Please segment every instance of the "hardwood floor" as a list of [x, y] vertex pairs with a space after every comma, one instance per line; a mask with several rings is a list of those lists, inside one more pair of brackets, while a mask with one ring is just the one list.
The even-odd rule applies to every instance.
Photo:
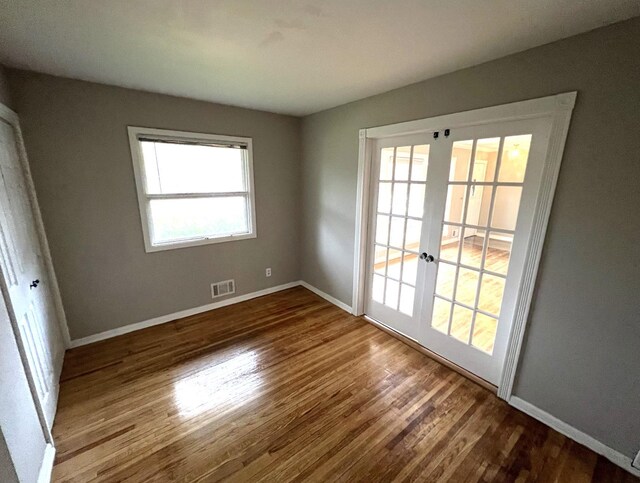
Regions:
[[364, 321], [352, 316], [300, 287], [71, 350], [66, 355], [54, 432], [57, 449], [53, 481], [354, 481], [617, 481], [635, 481], [633, 477], [596, 454], [507, 405], [487, 391]]

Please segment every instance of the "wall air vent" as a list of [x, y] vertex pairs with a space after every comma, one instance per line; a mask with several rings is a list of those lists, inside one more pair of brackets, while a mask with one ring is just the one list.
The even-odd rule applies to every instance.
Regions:
[[232, 278], [232, 280], [223, 281], [211, 284], [211, 290], [212, 298], [216, 298], [227, 295], [235, 293], [235, 282]]

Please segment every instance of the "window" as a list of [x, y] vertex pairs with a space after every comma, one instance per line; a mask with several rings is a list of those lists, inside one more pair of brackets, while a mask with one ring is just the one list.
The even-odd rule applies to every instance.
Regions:
[[133, 127], [128, 127], [146, 252], [250, 238], [256, 237], [252, 163], [252, 146], [250, 138], [233, 137]]

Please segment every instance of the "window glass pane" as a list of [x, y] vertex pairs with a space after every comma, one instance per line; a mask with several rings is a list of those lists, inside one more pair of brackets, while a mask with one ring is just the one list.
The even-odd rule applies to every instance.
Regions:
[[405, 146], [396, 148], [395, 180], [405, 181], [409, 179], [409, 171], [411, 151], [411, 146]]
[[487, 139], [481, 139], [477, 141], [476, 152], [472, 177], [470, 180], [480, 182], [485, 181], [489, 182], [494, 181], [496, 165], [498, 156], [500, 138], [489, 138]]
[[479, 276], [479, 272], [472, 270], [461, 268], [459, 269], [455, 299], [459, 302], [469, 306], [474, 306], [477, 290]]
[[450, 313], [451, 309], [451, 303], [443, 300], [436, 297], [434, 300], [433, 313], [432, 317], [431, 326], [435, 329], [446, 334], [448, 333], [448, 329]]
[[221, 197], [217, 198], [195, 198], [150, 200], [150, 210], [152, 229], [152, 243], [156, 244], [179, 240], [185, 240], [236, 234], [248, 233], [250, 229], [247, 218], [247, 202], [245, 197]]
[[455, 266], [442, 262], [438, 263], [438, 269], [436, 287], [436, 293], [441, 296], [449, 299], [453, 299], [453, 287], [455, 279], [455, 274], [456, 270]]
[[401, 279], [400, 278], [401, 263], [402, 261], [401, 257], [402, 253], [400, 250], [389, 249], [388, 256], [388, 261], [387, 276], [397, 280]]
[[385, 299], [385, 304], [395, 310], [399, 309], [398, 308], [399, 290], [399, 283], [393, 280], [387, 279]]
[[490, 232], [489, 237], [487, 251], [484, 268], [486, 270], [502, 274], [507, 276], [510, 257], [513, 235], [509, 234], [497, 233]]
[[457, 305], [454, 305], [453, 316], [452, 314], [451, 330], [450, 334], [455, 338], [465, 343], [468, 343], [472, 323], [473, 311]]
[[452, 155], [450, 167], [450, 181], [468, 181], [469, 168], [473, 144], [473, 140], [466, 140], [464, 141], [457, 141], [453, 143], [452, 151]]
[[464, 207], [465, 194], [467, 190], [467, 185], [449, 185], [446, 203], [444, 221], [456, 223], [461, 223]]
[[383, 213], [390, 213], [391, 205], [391, 183], [382, 182], [379, 183], [378, 200], [378, 206], [377, 211]]
[[376, 229], [376, 233], [375, 242], [384, 245], [388, 245], [389, 225], [389, 216], [381, 215], [377, 215]]
[[415, 289], [407, 284], [402, 284], [401, 288], [401, 292], [399, 308], [400, 311], [410, 316], [414, 315], [413, 314], [414, 301]]
[[405, 215], [407, 208], [407, 197], [408, 183], [394, 183], [393, 194], [392, 213], [399, 215]]
[[460, 227], [448, 225], [443, 225], [443, 230], [441, 242], [441, 249], [439, 258], [457, 263], [458, 261], [458, 256]]
[[418, 265], [418, 255], [409, 253], [405, 253], [403, 261], [403, 269], [402, 278], [403, 282], [405, 282], [415, 286], [416, 282], [417, 273]]
[[145, 178], [147, 193], [152, 194], [196, 193], [217, 192], [237, 192], [246, 191], [245, 180], [245, 158], [246, 150], [234, 148], [141, 141], [143, 148]]
[[382, 276], [374, 274], [373, 279], [372, 295], [372, 299], [377, 302], [382, 304], [384, 301], [384, 296], [385, 278]]
[[498, 181], [503, 182], [523, 182], [527, 165], [532, 135], [522, 135], [520, 136], [511, 136], [505, 138]]
[[414, 217], [418, 218], [422, 218], [424, 208], [425, 188], [425, 184], [411, 184], [410, 187], [409, 203], [408, 210], [408, 215]]
[[416, 252], [419, 250], [421, 235], [422, 222], [417, 220], [407, 219], [405, 242], [404, 248]]
[[386, 270], [387, 248], [382, 246], [376, 245], [374, 249], [374, 272], [384, 275]]
[[413, 181], [426, 181], [427, 177], [429, 151], [430, 145], [415, 145], [414, 148], [412, 164], [411, 179]]
[[472, 345], [486, 352], [491, 354], [493, 350], [497, 327], [497, 319], [485, 315], [480, 313], [476, 313], [472, 339]]
[[521, 195], [522, 188], [518, 186], [497, 186], [493, 211], [491, 219], [491, 226], [495, 228], [510, 230], [515, 230]]
[[478, 303], [478, 307], [479, 309], [494, 315], [499, 316], [502, 302], [505, 283], [505, 279], [487, 274], [484, 274], [482, 278], [480, 295]]
[[489, 210], [490, 212], [491, 197], [493, 188], [489, 186], [475, 185], [471, 184], [469, 194], [469, 199], [465, 221], [465, 224], [486, 227], [488, 224]]
[[464, 235], [462, 241], [462, 250], [460, 262], [461, 264], [477, 268], [480, 268], [482, 256], [484, 237], [479, 235], [477, 230], [474, 228], [464, 228]]
[[379, 180], [392, 180], [393, 168], [394, 148], [392, 147], [381, 149], [380, 174]]
[[405, 219], [398, 217], [392, 217], [390, 235], [389, 241], [389, 245], [399, 248], [403, 247], [404, 235], [404, 229]]

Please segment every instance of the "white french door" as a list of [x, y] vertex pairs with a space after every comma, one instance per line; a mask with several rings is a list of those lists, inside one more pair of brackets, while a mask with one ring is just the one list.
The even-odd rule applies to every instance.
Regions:
[[[449, 130], [447, 137], [441, 130], [436, 139], [431, 132], [404, 138], [387, 138], [376, 140], [373, 155], [371, 212], [368, 248], [368, 280], [364, 313], [412, 339], [429, 349], [495, 385], [500, 378], [519, 291], [522, 282], [526, 250], [530, 239], [549, 136], [549, 123], [534, 119], [480, 125]], [[427, 168], [424, 179], [412, 180], [413, 154], [418, 148], [426, 153]], [[412, 196], [413, 183], [420, 186]]]

